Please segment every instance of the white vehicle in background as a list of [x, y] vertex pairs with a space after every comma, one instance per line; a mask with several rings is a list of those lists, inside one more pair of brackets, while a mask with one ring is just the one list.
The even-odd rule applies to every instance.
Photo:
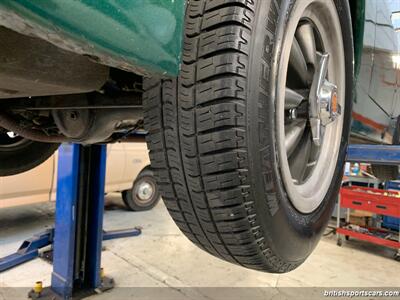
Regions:
[[[131, 210], [138, 211], [150, 209], [156, 205], [160, 199], [160, 195], [151, 170], [146, 143], [144, 142], [109, 144], [107, 150], [106, 184], [105, 189], [105, 193], [117, 192], [121, 192], [125, 205]], [[4, 177], [0, 177], [0, 208], [36, 203], [55, 201], [57, 184], [57, 172], [58, 150], [54, 155], [38, 166], [26, 172], [16, 175]]]

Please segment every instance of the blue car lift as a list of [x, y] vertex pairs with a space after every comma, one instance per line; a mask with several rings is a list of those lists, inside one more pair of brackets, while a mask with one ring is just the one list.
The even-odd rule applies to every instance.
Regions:
[[74, 144], [68, 144], [60, 147], [59, 151], [57, 192], [55, 218], [55, 227], [33, 237], [25, 241], [17, 252], [0, 260], [0, 272], [32, 259], [39, 255], [39, 249], [53, 243], [53, 270], [50, 287], [41, 291], [33, 290], [29, 293], [29, 297], [36, 299], [78, 299], [93, 293], [113, 288], [113, 279], [102, 276], [101, 267], [101, 257], [102, 241], [116, 238], [140, 235], [141, 231], [137, 228], [119, 231], [103, 232], [104, 195], [106, 162], [106, 145], [94, 145], [86, 147]]
[[351, 162], [367, 163], [385, 165], [400, 165], [400, 145], [373, 145], [356, 144], [352, 145], [349, 145], [347, 155], [346, 161]]
[[[95, 290], [105, 290], [112, 287], [113, 281], [101, 275], [101, 246], [102, 240], [136, 235], [140, 234], [140, 229], [117, 231], [105, 233], [102, 229], [103, 223], [104, 195], [106, 156], [106, 145], [97, 145], [86, 147], [70, 144], [59, 148], [59, 162], [55, 228], [33, 237], [23, 243], [18, 252], [0, 260], [0, 272], [9, 268], [38, 256], [39, 249], [53, 243], [54, 252], [53, 257], [53, 269], [51, 286], [39, 293], [32, 291], [30, 297], [36, 299], [65, 299], [80, 298], [88, 295]], [[364, 145], [350, 145], [348, 149], [347, 161], [354, 162], [363, 162], [381, 164], [400, 164], [400, 146]]]

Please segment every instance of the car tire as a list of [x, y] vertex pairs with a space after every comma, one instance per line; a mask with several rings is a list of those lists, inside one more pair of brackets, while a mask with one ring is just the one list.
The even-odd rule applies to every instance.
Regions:
[[398, 179], [399, 175], [399, 166], [395, 165], [379, 165], [373, 164], [375, 165], [371, 165], [371, 169], [374, 176], [381, 180], [386, 181], [394, 180]]
[[52, 144], [36, 142], [19, 137], [9, 138], [6, 132], [2, 131], [0, 127], [0, 176], [9, 176], [18, 174], [32, 169], [47, 160], [58, 148], [60, 144]]
[[148, 167], [140, 172], [135, 180], [131, 189], [122, 192], [123, 201], [128, 209], [132, 211], [144, 211], [149, 210], [156, 206], [160, 199], [160, 193], [155, 179], [152, 171]]
[[[197, 246], [215, 256], [247, 268], [278, 273], [288, 272], [302, 264], [316, 246], [330, 218], [341, 183], [350, 127], [353, 77], [353, 53], [350, 12], [348, 1], [312, 0], [283, 1], [257, 0], [203, 0], [188, 2], [186, 17], [181, 73], [178, 79], [147, 79], [144, 83], [144, 119], [151, 162], [166, 207], [181, 231]], [[329, 76], [338, 80], [340, 92], [341, 115], [330, 129], [332, 139], [320, 139], [325, 143], [333, 143], [332, 156], [324, 156], [328, 168], [314, 185], [320, 196], [312, 208], [303, 207], [299, 197], [292, 197], [289, 188], [293, 178], [287, 177], [287, 166], [283, 165], [287, 135], [282, 133], [286, 128], [286, 106], [292, 99], [286, 96], [286, 85], [289, 81], [295, 88], [298, 82], [291, 77], [285, 81], [288, 63], [293, 70], [297, 60], [284, 64], [294, 46], [288, 42], [297, 32], [302, 9], [315, 17], [326, 32], [331, 29], [337, 43], [329, 43], [332, 59], [329, 65]], [[310, 158], [310, 124], [306, 124], [295, 158], [303, 152]], [[302, 187], [304, 177], [304, 168], [299, 168]], [[321, 171], [319, 158], [314, 170]], [[314, 10], [310, 12], [303, 8], [308, 4]], [[314, 11], [319, 6], [323, 11]]]

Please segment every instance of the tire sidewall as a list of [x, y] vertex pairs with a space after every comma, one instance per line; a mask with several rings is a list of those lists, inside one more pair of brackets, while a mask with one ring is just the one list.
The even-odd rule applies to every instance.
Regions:
[[0, 151], [0, 176], [9, 176], [18, 174], [32, 169], [36, 167], [51, 157], [58, 148], [60, 144], [53, 144], [37, 142], [32, 141], [17, 147], [12, 151], [11, 148], [6, 151]]
[[313, 212], [309, 214], [302, 214], [296, 210], [285, 192], [284, 185], [279, 167], [279, 161], [276, 124], [275, 92], [277, 88], [276, 76], [282, 47], [282, 43], [290, 13], [296, 0], [282, 1], [280, 7], [275, 8], [273, 1], [258, 1], [258, 13], [251, 44], [251, 56], [248, 83], [248, 97], [249, 101], [247, 114], [249, 138], [249, 152], [250, 174], [255, 210], [270, 251], [265, 252], [280, 256], [283, 261], [299, 264], [306, 259], [315, 247], [321, 236], [329, 220], [333, 210], [342, 179], [351, 121], [351, 113], [353, 78], [353, 49], [349, 6], [342, 0], [334, 0], [342, 27], [346, 69], [346, 95], [343, 131], [336, 168], [334, 172], [333, 181], [321, 205]]

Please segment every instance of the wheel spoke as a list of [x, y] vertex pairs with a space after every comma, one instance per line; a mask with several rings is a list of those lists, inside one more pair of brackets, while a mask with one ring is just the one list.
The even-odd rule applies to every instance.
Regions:
[[304, 97], [299, 93], [292, 89], [286, 87], [285, 92], [285, 110], [293, 108], [297, 108], [304, 99]]
[[303, 87], [307, 86], [308, 82], [308, 73], [306, 61], [299, 44], [296, 38], [294, 38], [292, 47], [290, 52], [289, 65], [290, 70], [289, 71], [289, 79], [291, 74], [295, 76], [295, 78], [291, 78], [293, 82], [295, 79], [300, 80], [301, 84]]
[[[305, 5], [303, 13], [299, 12], [296, 16], [296, 21], [290, 22], [291, 27], [283, 38], [282, 45], [284, 54], [279, 60], [279, 66], [283, 72], [279, 75], [277, 104], [277, 133], [279, 156], [279, 165], [287, 194], [294, 207], [300, 212], [306, 214], [314, 212], [322, 202], [326, 194], [330, 192], [329, 187], [334, 171], [337, 166], [336, 155], [340, 149], [340, 144], [342, 125], [349, 125], [344, 123], [341, 104], [343, 106], [345, 87], [341, 86], [341, 80], [348, 70], [343, 56], [342, 33], [340, 29], [340, 21], [337, 17], [337, 12], [331, 1], [318, 1], [318, 5]], [[281, 77], [283, 73], [286, 78]]]
[[308, 64], [312, 64], [315, 68], [316, 62], [316, 46], [314, 32], [313, 28], [311, 24], [307, 22], [299, 26], [296, 33], [296, 38], [302, 51], [306, 61]]
[[306, 133], [308, 134], [304, 134], [296, 150], [292, 155], [289, 160], [290, 170], [291, 168], [291, 173], [294, 183], [301, 184], [304, 178], [305, 173], [307, 169], [307, 167], [311, 153], [311, 148], [312, 144], [310, 131]]
[[310, 152], [309, 162], [307, 164], [306, 170], [304, 176], [307, 177], [311, 172], [317, 163], [320, 151], [321, 148], [312, 143], [311, 149]]
[[303, 135], [305, 128], [306, 124], [306, 120], [304, 119], [300, 119], [298, 120], [294, 120], [288, 124], [285, 128], [285, 147], [287, 152], [287, 156], [290, 157], [296, 147], [299, 143]]

